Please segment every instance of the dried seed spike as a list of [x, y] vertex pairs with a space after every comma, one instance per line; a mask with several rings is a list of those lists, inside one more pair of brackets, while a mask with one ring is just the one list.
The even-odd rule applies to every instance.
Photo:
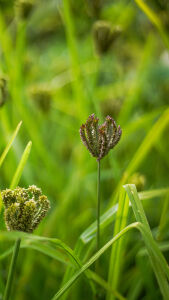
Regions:
[[117, 131], [116, 130], [116, 135], [115, 136], [113, 141], [112, 139], [112, 142], [110, 146], [111, 148], [110, 149], [114, 148], [114, 147], [119, 141], [121, 137], [122, 131], [120, 127], [120, 126], [119, 124]]
[[100, 151], [99, 155], [98, 160], [101, 160], [106, 154], [106, 152], [107, 154], [109, 150], [108, 147], [108, 143], [106, 135], [106, 125], [104, 122], [104, 124], [100, 126], [99, 131], [100, 137], [101, 135]]
[[106, 119], [105, 123], [104, 123], [106, 127], [106, 135], [108, 143], [110, 143], [110, 140], [113, 133], [112, 118], [109, 116], [107, 116]]
[[99, 133], [99, 128], [98, 123], [99, 119], [95, 117], [93, 119], [92, 125], [91, 123], [92, 131], [93, 145], [94, 151], [96, 155], [96, 158], [99, 154], [99, 145], [98, 141]]
[[89, 151], [93, 156], [93, 154], [89, 144], [88, 140], [86, 136], [85, 130], [85, 126], [83, 123], [82, 126], [80, 128], [80, 136], [82, 141], [84, 145]]
[[85, 125], [86, 133], [88, 141], [89, 147], [90, 147], [90, 151], [95, 158], [97, 155], [94, 143], [92, 131], [93, 130], [93, 126], [94, 114], [93, 114], [89, 116], [87, 120]]
[[116, 123], [112, 118], [112, 133], [110, 138], [109, 145], [110, 149], [112, 149], [111, 146], [112, 148], [112, 144], [113, 146], [116, 138], [117, 132], [117, 127]]

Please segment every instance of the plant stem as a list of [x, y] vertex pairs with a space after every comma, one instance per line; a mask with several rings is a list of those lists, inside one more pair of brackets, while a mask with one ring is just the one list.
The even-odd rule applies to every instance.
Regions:
[[99, 250], [100, 246], [100, 159], [98, 162], [98, 171], [97, 186], [97, 251]]
[[10, 295], [12, 287], [13, 280], [16, 266], [16, 263], [19, 251], [21, 239], [19, 239], [21, 238], [17, 239], [15, 243], [14, 248], [13, 254], [10, 266], [8, 275], [7, 282], [4, 295], [4, 299], [2, 300], [8, 300], [10, 297]]

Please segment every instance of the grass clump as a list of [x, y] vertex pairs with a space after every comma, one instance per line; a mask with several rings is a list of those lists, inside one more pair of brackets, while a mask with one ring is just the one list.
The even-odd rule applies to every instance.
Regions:
[[[0, 298], [16, 300], [57, 299], [68, 300], [91, 299], [105, 300], [126, 299], [133, 300], [168, 299], [168, 278], [169, 238], [168, 171], [169, 163], [168, 154], [169, 142], [168, 138], [169, 120], [168, 95], [169, 77], [168, 41], [169, 27], [167, 16], [169, 12], [169, 7], [166, 1], [129, 1], [125, 0], [115, 1], [52, 1], [17, 1], [0, 1], [0, 175]], [[51, 209], [37, 228], [36, 225], [46, 209], [26, 187], [35, 185], [40, 187], [50, 200]], [[13, 199], [8, 208], [4, 204], [2, 194], [10, 190]], [[26, 193], [22, 200], [13, 195], [19, 186], [19, 191]], [[81, 138], [88, 151], [85, 151], [79, 137], [79, 129], [82, 123]], [[111, 115], [123, 129], [122, 138], [121, 131], [112, 119]], [[9, 230], [5, 228], [4, 212], [8, 222]], [[11, 266], [8, 273], [9, 259], [13, 252]]]

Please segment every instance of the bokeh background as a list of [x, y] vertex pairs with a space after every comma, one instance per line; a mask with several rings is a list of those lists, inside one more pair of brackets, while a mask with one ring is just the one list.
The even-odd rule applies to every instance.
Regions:
[[[35, 234], [59, 238], [73, 248], [79, 236], [96, 218], [96, 196], [97, 164], [84, 147], [79, 136], [79, 128], [91, 113], [95, 113], [103, 123], [105, 115], [111, 115], [124, 131], [120, 142], [101, 163], [101, 208], [102, 214], [116, 202], [116, 192], [121, 185], [128, 182], [135, 183], [139, 191], [168, 188], [169, 158], [168, 154], [169, 142], [169, 24], [169, 2], [164, 0], [135, 1], [123, 0], [110, 0], [104, 1], [90, 0], [57, 0], [18, 1], [8, 0], [0, 0], [0, 151], [2, 152], [19, 122], [23, 122], [18, 135], [0, 171], [0, 188], [3, 189], [9, 186], [27, 143], [32, 140], [32, 149], [20, 181], [20, 187], [35, 184], [46, 194], [51, 202], [50, 212]], [[35, 251], [22, 249], [20, 255], [13, 298], [19, 300], [50, 299], [60, 286], [66, 269], [64, 264]], [[131, 300], [138, 299], [155, 300], [161, 298], [156, 281], [149, 264], [146, 259], [146, 272], [140, 262], [136, 263], [135, 256], [142, 242], [138, 233], [132, 233], [129, 239], [125, 255], [126, 261], [119, 291]], [[160, 221], [164, 197], [158, 197], [143, 202], [151, 227], [157, 231]], [[90, 290], [85, 280], [81, 278], [69, 294], [68, 299], [91, 299]], [[10, 256], [0, 261], [0, 293], [2, 297]], [[106, 280], [110, 252], [108, 251], [101, 260], [102, 268], [102, 275]], [[102, 237], [102, 244], [109, 240], [113, 233], [113, 222], [105, 231]], [[10, 247], [11, 242], [1, 238], [1, 253]], [[167, 238], [169, 233], [166, 225], [158, 238], [163, 241]], [[1, 229], [4, 229], [3, 216], [1, 211]], [[147, 286], [144, 277], [146, 273], [149, 280]], [[99, 299], [105, 299], [104, 291]]]

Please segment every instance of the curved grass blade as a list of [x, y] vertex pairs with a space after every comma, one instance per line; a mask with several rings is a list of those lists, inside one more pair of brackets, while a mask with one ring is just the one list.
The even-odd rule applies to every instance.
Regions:
[[[65, 264], [70, 265], [73, 267], [75, 266], [72, 264], [71, 263], [65, 255], [56, 249], [53, 249], [55, 248], [48, 246], [50, 245], [45, 245], [39, 242], [31, 242], [27, 243], [26, 241], [22, 241], [22, 244], [20, 248], [29, 248], [37, 251], [42, 253], [47, 256], [52, 258], [60, 262]], [[13, 247], [8, 248], [3, 254], [0, 255], [0, 260], [2, 260], [9, 256], [13, 251]]]
[[[60, 240], [55, 238], [51, 238], [43, 237], [25, 233], [23, 232], [19, 232], [15, 231], [9, 232], [2, 231], [0, 234], [0, 237], [5, 237], [9, 239], [14, 239], [18, 238], [22, 239], [22, 244], [24, 240], [25, 242], [26, 240], [26, 246], [42, 252], [47, 255], [49, 255], [50, 253], [51, 258], [54, 254], [56, 260], [56, 253], [52, 252], [55, 250], [50, 247], [45, 247], [45, 245], [41, 245], [40, 243], [44, 242], [48, 242], [53, 244], [56, 247], [63, 249], [69, 257], [69, 258], [73, 265], [79, 268], [81, 267], [81, 262], [77, 256], [74, 253], [72, 249]], [[93, 292], [94, 292], [94, 287], [91, 280], [89, 280], [89, 283]], [[90, 279], [88, 278], [88, 274], [87, 270], [85, 274], [87, 279]], [[58, 252], [57, 255], [58, 261], [60, 257], [58, 257]], [[25, 244], [21, 245], [23, 248]]]
[[169, 280], [169, 268], [167, 263], [164, 257], [153, 238], [150, 227], [147, 220], [143, 207], [138, 195], [135, 185], [131, 184], [129, 184], [124, 186], [125, 189], [131, 202], [132, 207], [137, 221], [141, 223], [140, 230], [144, 239], [146, 246], [156, 277], [159, 284], [160, 289], [163, 296], [165, 300], [169, 299], [169, 285], [167, 279]]
[[84, 272], [103, 254], [112, 244], [120, 238], [126, 233], [130, 230], [139, 226], [139, 223], [137, 222], [131, 224], [121, 231], [113, 238], [100, 249], [96, 254], [92, 256], [86, 264], [82, 266], [82, 268], [74, 274], [70, 280], [57, 292], [51, 300], [56, 300], [60, 298], [71, 286], [79, 277]]
[[[115, 220], [116, 215], [118, 208], [118, 204], [116, 204], [109, 209], [101, 216], [100, 223], [101, 230], [103, 230], [105, 228]], [[169, 192], [169, 188], [164, 188], [166, 189], [159, 189], [147, 191], [143, 191], [138, 193], [139, 199], [142, 200], [147, 200], [155, 198], [164, 196], [168, 194]], [[85, 244], [89, 243], [94, 237], [95, 239], [96, 229], [96, 222], [93, 222], [80, 236], [80, 240]], [[131, 206], [131, 203], [129, 203], [129, 206]]]
[[16, 171], [14, 175], [11, 183], [10, 188], [13, 189], [17, 186], [19, 182], [24, 168], [29, 156], [31, 150], [32, 144], [32, 143], [33, 142], [29, 141], [24, 151], [18, 166]]
[[60, 240], [55, 238], [51, 238], [39, 236], [22, 232], [16, 231], [11, 231], [9, 232], [3, 231], [0, 232], [0, 237], [9, 239], [10, 240], [16, 240], [17, 238], [21, 238], [22, 240], [23, 246], [21, 243], [21, 247], [29, 246], [33, 245], [38, 247], [39, 244], [37, 243], [43, 242], [47, 242], [64, 250], [69, 256], [76, 264], [79, 268], [80, 265], [80, 262], [78, 258], [74, 256], [73, 250], [68, 246]]
[[[74, 251], [74, 253], [81, 259], [82, 263], [86, 261], [85, 257], [89, 257], [89, 253], [91, 253], [95, 246], [93, 242], [95, 238], [96, 234], [96, 221], [90, 225], [80, 236], [77, 242]], [[102, 232], [104, 228], [105, 228], [115, 220], [117, 211], [118, 209], [118, 204], [116, 204], [106, 211], [101, 217], [100, 221], [100, 226], [101, 232]], [[169, 188], [164, 188], [166, 189], [158, 189], [150, 191], [145, 191], [138, 193], [140, 200], [143, 200], [156, 198], [165, 195], [169, 192]], [[71, 267], [68, 267], [66, 271], [62, 282], [63, 284], [69, 280], [74, 273], [74, 270], [71, 270]], [[131, 205], [131, 203], [129, 203], [129, 208]], [[65, 299], [64, 297], [63, 295], [63, 299]]]
[[[122, 230], [105, 245], [93, 256], [89, 259], [89, 260], [80, 270], [76, 272], [68, 282], [57, 292], [51, 300], [55, 300], [60, 299], [60, 298], [72, 285], [79, 277], [85, 271], [105, 252], [109, 247], [126, 233], [130, 230], [135, 228], [139, 230], [143, 236], [146, 245], [149, 250], [149, 255], [151, 259], [153, 254], [154, 256], [154, 249], [156, 253], [157, 248], [153, 242], [153, 248], [151, 242], [149, 240], [151, 236], [150, 235], [145, 228], [143, 224], [139, 222], [136, 222], [129, 225]], [[158, 273], [159, 271], [158, 276], [162, 276], [161, 269], [158, 268], [156, 264], [158, 263], [154, 260], [153, 268], [157, 267]], [[162, 284], [164, 283], [164, 288], [167, 287], [168, 283], [167, 284], [166, 279]], [[167, 299], [165, 294], [164, 300], [165, 299]]]
[[77, 268], [77, 264], [71, 262], [65, 254], [66, 253], [64, 253], [58, 249], [57, 249], [53, 247], [48, 244], [45, 244], [41, 242], [37, 241], [23, 241], [21, 248], [27, 248], [32, 249], [39, 252], [44, 254], [45, 255], [58, 261], [67, 265], [70, 265], [75, 268], [75, 265]]
[[11, 147], [14, 140], [18, 133], [22, 123], [22, 120], [17, 126], [10, 140], [5, 149], [0, 157], [0, 167], [1, 167]]
[[[62, 252], [55, 248], [55, 249], [49, 245], [47, 244], [42, 244], [42, 242], [40, 241], [24, 240], [26, 241], [22, 241], [21, 248], [29, 248], [39, 252], [58, 261], [67, 265], [71, 265], [71, 267], [77, 267], [77, 264], [73, 263], [71, 263], [67, 256], [65, 256]], [[107, 291], [107, 290], [115, 296], [116, 296], [117, 299], [121, 300], [125, 300], [125, 298], [119, 293], [111, 288], [106, 281], [95, 273], [95, 272], [88, 270], [88, 279], [92, 280], [93, 281], [99, 285]], [[12, 246], [2, 254], [0, 256], [0, 260], [2, 260], [4, 259], [11, 254], [12, 254], [13, 250], [14, 247]]]

